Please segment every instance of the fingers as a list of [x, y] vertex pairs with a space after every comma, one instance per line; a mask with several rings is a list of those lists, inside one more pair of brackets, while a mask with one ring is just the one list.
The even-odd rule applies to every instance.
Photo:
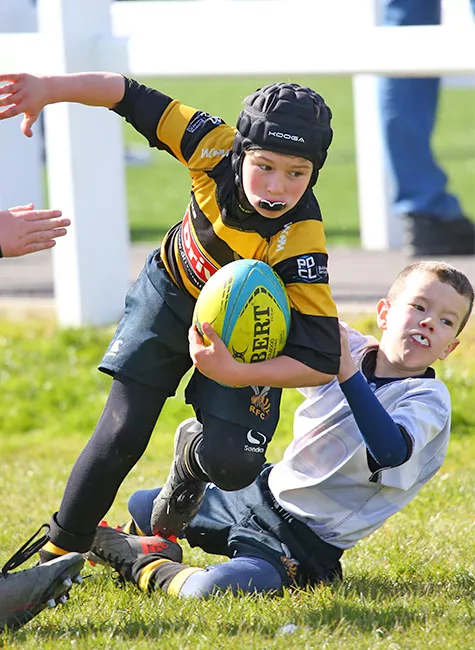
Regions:
[[[22, 110], [17, 107], [18, 106], [13, 105], [9, 105], [8, 108], [4, 109], [5, 110], [0, 111], [0, 120], [8, 119], [9, 118], [14, 117], [22, 113]], [[0, 105], [5, 105], [1, 99], [0, 101]]]
[[[62, 215], [62, 211], [55, 209], [45, 209], [41, 210], [29, 210], [25, 212], [22, 216], [26, 222], [37, 222], [39, 228], [49, 225], [47, 220], [51, 219], [52, 224], [57, 222]], [[70, 225], [63, 223], [59, 225]], [[42, 222], [47, 222], [43, 225]]]
[[24, 244], [24, 245], [19, 255], [23, 255], [36, 252], [43, 250], [50, 249], [56, 245], [56, 241], [54, 239], [50, 239], [42, 242], [33, 242], [28, 244]]
[[190, 344], [198, 344], [203, 343], [202, 338], [195, 325], [193, 324], [192, 324], [188, 331], [188, 340]]
[[43, 106], [38, 104], [38, 100], [34, 85], [28, 79], [34, 80], [33, 76], [25, 74], [19, 74], [17, 75], [0, 75], [0, 84], [3, 79], [8, 82], [4, 85], [0, 87], [0, 107], [5, 107], [0, 113], [0, 120], [7, 119], [18, 115], [24, 112], [24, 117], [22, 121], [21, 128], [22, 132], [28, 137], [32, 137], [33, 134], [32, 127], [36, 121]]
[[8, 86], [8, 85], [12, 85], [20, 80], [24, 73], [2, 73], [4, 74], [0, 74], [0, 82], [6, 82], [6, 85], [1, 88], [4, 88]]
[[211, 342], [215, 342], [220, 339], [220, 338], [213, 328], [210, 323], [205, 322], [202, 324], [202, 328], [203, 332], [206, 336]]
[[51, 225], [48, 229], [44, 230], [36, 230], [29, 233], [24, 237], [24, 244], [27, 245], [46, 242], [50, 240], [65, 236], [67, 233], [67, 229], [59, 227], [60, 228], [51, 228]]
[[70, 218], [62, 217], [62, 212], [56, 209], [34, 210], [29, 209], [29, 206], [19, 206], [8, 210], [18, 219], [22, 219], [24, 223], [24, 233], [27, 234], [37, 232], [44, 232], [48, 231], [52, 232], [59, 228], [63, 229], [69, 226], [71, 222]]
[[35, 207], [33, 203], [30, 203], [26, 205], [10, 207], [8, 210], [9, 212], [14, 213], [19, 212], [23, 212], [31, 210]]
[[32, 126], [36, 121], [38, 117], [38, 114], [33, 115], [25, 115], [22, 122], [21, 127], [21, 129], [25, 136], [30, 137], [34, 136], [33, 135]]
[[8, 106], [16, 102], [12, 98], [18, 90], [14, 83], [6, 83], [0, 87], [0, 106]]

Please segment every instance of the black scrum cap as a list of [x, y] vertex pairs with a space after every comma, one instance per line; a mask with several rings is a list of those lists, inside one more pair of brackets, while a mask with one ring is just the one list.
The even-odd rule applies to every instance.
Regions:
[[237, 120], [237, 131], [233, 146], [233, 165], [236, 174], [240, 177], [243, 152], [248, 149], [257, 148], [302, 157], [311, 161], [314, 166], [311, 185], [316, 182], [319, 170], [324, 164], [333, 134], [331, 127], [332, 112], [320, 95], [311, 89], [294, 83], [276, 82], [259, 89], [247, 97], [244, 102], [244, 107]]

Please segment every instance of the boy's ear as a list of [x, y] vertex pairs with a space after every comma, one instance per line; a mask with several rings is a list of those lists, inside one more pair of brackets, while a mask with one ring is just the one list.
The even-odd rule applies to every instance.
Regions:
[[460, 342], [461, 341], [457, 338], [453, 340], [441, 354], [438, 358], [442, 361], [446, 359], [458, 346]]
[[390, 302], [386, 298], [379, 300], [376, 308], [377, 312], [377, 325], [380, 330], [385, 330], [387, 327], [387, 317], [390, 306]]

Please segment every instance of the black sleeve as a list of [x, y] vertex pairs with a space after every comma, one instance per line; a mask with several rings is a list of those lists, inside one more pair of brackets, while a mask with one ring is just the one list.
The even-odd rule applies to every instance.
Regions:
[[156, 90], [143, 85], [132, 79], [125, 78], [126, 87], [124, 95], [121, 101], [116, 104], [111, 110], [124, 118], [140, 133], [147, 139], [151, 147], [168, 150], [166, 146], [157, 139], [157, 126], [162, 116], [166, 109], [173, 100], [168, 96]]
[[338, 373], [340, 362], [340, 339], [338, 319], [327, 316], [315, 316], [305, 315], [292, 308], [291, 313], [292, 321], [289, 336], [285, 347], [282, 353], [320, 372], [334, 375]]

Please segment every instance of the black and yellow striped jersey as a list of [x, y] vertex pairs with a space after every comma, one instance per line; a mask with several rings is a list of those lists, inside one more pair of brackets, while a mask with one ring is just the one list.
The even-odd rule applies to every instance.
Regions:
[[237, 197], [236, 184], [230, 155], [236, 130], [221, 119], [191, 107], [127, 78], [124, 98], [112, 109], [133, 125], [148, 141], [150, 146], [167, 151], [188, 168], [191, 179], [191, 197], [183, 218], [167, 232], [161, 247], [162, 260], [174, 281], [181, 289], [196, 298], [207, 279], [225, 264], [241, 258], [262, 260], [274, 268], [286, 285], [292, 309], [292, 325], [284, 353], [321, 372], [336, 374], [339, 368], [340, 340], [336, 306], [332, 298], [328, 277], [324, 230], [319, 205], [310, 188], [292, 211], [274, 219], [269, 219], [242, 207]]

